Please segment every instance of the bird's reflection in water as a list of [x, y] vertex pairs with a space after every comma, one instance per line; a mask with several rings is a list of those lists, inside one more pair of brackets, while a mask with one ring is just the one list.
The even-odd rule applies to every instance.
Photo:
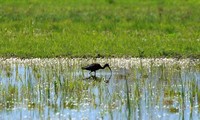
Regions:
[[[98, 77], [95, 75], [91, 75], [88, 77], [84, 78], [84, 80], [93, 80], [101, 82], [104, 78], [105, 77]], [[104, 81], [105, 83], [109, 83], [110, 80], [112, 76], [112, 73], [107, 80], [106, 77]]]

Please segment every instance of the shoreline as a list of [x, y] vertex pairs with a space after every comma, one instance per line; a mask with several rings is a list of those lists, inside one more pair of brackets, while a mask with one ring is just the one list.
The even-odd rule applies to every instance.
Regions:
[[0, 58], [0, 64], [23, 64], [40, 66], [40, 65], [44, 66], [55, 65], [66, 65], [70, 66], [77, 65], [84, 65], [94, 63], [96, 62], [97, 63], [103, 64], [108, 63], [113, 67], [123, 67], [127, 68], [145, 66], [143, 67], [158, 66], [163, 65], [168, 66], [179, 65], [177, 66], [183, 67], [199, 65], [200, 63], [200, 59], [191, 59], [187, 58], [185, 59], [167, 58], [87, 58], [89, 59], [83, 58], [34, 58], [30, 59], [12, 58]]

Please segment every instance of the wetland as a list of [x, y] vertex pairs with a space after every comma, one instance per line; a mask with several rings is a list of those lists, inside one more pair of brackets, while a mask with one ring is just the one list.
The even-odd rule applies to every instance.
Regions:
[[[141, 120], [152, 119], [156, 120], [165, 119], [200, 119], [200, 61], [197, 59], [183, 59], [179, 60], [175, 59], [168, 59], [164, 58], [160, 59], [123, 58], [99, 58], [95, 59], [73, 58], [75, 59], [68, 58], [42, 59], [38, 58], [30, 59], [26, 59], [10, 58], [8, 59], [0, 58], [0, 119], [101, 119], [106, 120], [111, 119], [115, 120], [120, 119]], [[101, 70], [97, 71], [95, 77], [90, 75], [88, 71], [83, 71], [81, 67], [95, 62], [102, 64], [109, 63], [112, 70], [112, 75], [109, 69]]]

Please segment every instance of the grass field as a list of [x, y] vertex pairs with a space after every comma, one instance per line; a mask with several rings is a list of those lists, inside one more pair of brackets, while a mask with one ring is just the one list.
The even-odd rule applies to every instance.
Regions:
[[200, 58], [200, 1], [196, 0], [154, 0], [150, 1], [146, 0], [142, 2], [139, 0], [76, 0], [72, 1], [56, 0], [28, 0], [18, 0], [14, 1], [10, 0], [0, 1], [0, 57], [19, 57], [23, 58], [40, 57], [114, 57], [185, 57]]

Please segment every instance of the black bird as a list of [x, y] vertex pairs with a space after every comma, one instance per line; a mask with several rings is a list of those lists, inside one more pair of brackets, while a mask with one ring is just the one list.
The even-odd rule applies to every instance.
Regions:
[[107, 67], [110, 69], [110, 70], [112, 74], [112, 71], [109, 65], [110, 64], [106, 64], [102, 67], [100, 64], [96, 63], [94, 63], [92, 64], [81, 68], [85, 70], [89, 70], [91, 72], [89, 73], [94, 72], [96, 76], [96, 71], [100, 69], [103, 69]]

